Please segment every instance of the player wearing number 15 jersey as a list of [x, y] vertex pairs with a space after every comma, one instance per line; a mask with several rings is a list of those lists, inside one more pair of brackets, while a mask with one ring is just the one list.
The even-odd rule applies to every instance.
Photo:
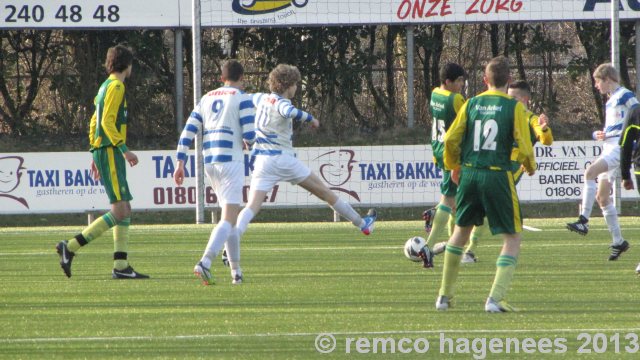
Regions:
[[242, 283], [242, 274], [239, 262], [240, 253], [238, 236], [235, 227], [242, 200], [242, 190], [244, 183], [244, 165], [243, 142], [252, 143], [255, 137], [254, 123], [255, 109], [252, 96], [243, 92], [243, 67], [238, 61], [230, 60], [223, 65], [222, 72], [223, 87], [213, 90], [204, 95], [190, 116], [180, 138], [177, 149], [177, 167], [174, 173], [174, 179], [177, 185], [182, 185], [185, 176], [184, 165], [187, 158], [187, 152], [196, 134], [201, 131], [203, 135], [203, 153], [205, 170], [221, 206], [221, 219], [212, 231], [205, 251], [201, 259], [194, 268], [194, 273], [202, 279], [205, 285], [213, 284], [213, 278], [210, 271], [211, 262], [226, 244], [233, 284]]
[[454, 295], [454, 286], [458, 275], [464, 245], [468, 242], [473, 225], [481, 225], [486, 215], [492, 234], [503, 234], [504, 243], [501, 253], [497, 260], [497, 270], [493, 285], [485, 306], [486, 312], [497, 312], [516, 311], [503, 300], [514, 273], [520, 246], [522, 223], [520, 207], [511, 169], [511, 154], [514, 143], [519, 146], [518, 160], [531, 176], [535, 171], [536, 165], [524, 105], [507, 94], [507, 88], [510, 80], [508, 60], [502, 56], [491, 60], [485, 68], [484, 80], [489, 90], [468, 100], [463, 106], [445, 136], [444, 164], [446, 169], [452, 170], [452, 180], [458, 184], [456, 199], [457, 212], [455, 229], [446, 247], [442, 282], [436, 305], [437, 310], [448, 310]]
[[[463, 68], [455, 63], [447, 63], [440, 70], [441, 85], [433, 90], [431, 95], [430, 106], [432, 117], [432, 125], [431, 142], [434, 160], [437, 167], [443, 170], [443, 180], [441, 184], [441, 198], [433, 216], [433, 224], [428, 237], [426, 245], [428, 250], [432, 249], [435, 241], [443, 234], [449, 223], [452, 228], [455, 217], [455, 196], [458, 186], [451, 181], [450, 171], [445, 170], [443, 157], [444, 147], [444, 136], [465, 101], [461, 94], [465, 81], [465, 73]], [[426, 266], [433, 266], [431, 251], [427, 251], [427, 257]]]

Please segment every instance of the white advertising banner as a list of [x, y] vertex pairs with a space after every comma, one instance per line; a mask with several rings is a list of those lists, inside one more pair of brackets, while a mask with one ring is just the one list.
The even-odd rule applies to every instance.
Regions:
[[[357, 207], [381, 206], [390, 207], [431, 205], [439, 202], [442, 173], [434, 164], [430, 145], [407, 146], [323, 147], [298, 149], [298, 158], [306, 164], [339, 196]], [[0, 153], [0, 214], [65, 213], [105, 210], [110, 206], [102, 184], [93, 180], [89, 174], [91, 155], [87, 152], [58, 152], [54, 153]], [[518, 186], [518, 192], [522, 202], [580, 201], [584, 169], [600, 154], [600, 148], [595, 141], [557, 141], [552, 147], [536, 146], [538, 170], [534, 176], [524, 175]], [[196, 200], [193, 155], [186, 164], [187, 174], [184, 186], [176, 187], [172, 178], [176, 154], [171, 150], [155, 151], [135, 151], [140, 160], [139, 165], [127, 169], [130, 190], [133, 195], [132, 208], [140, 210], [165, 210], [194, 208]], [[320, 207], [326, 204], [301, 188], [287, 183], [281, 183], [266, 196], [265, 207]], [[249, 156], [245, 156], [245, 179], [244, 198], [246, 202], [252, 165]], [[208, 185], [204, 196], [208, 207], [217, 207], [217, 197]], [[639, 199], [637, 191], [622, 191], [623, 198]]]
[[[283, 26], [318, 26], [372, 24], [472, 23], [556, 21], [577, 21], [606, 20], [610, 18], [610, 0], [387, 0], [383, 1], [369, 0], [201, 0], [201, 26], [206, 27], [260, 27]], [[103, 29], [108, 28], [184, 28], [191, 27], [192, 0], [23, 0], [6, 0], [0, 6], [0, 29], [49, 28]], [[632, 20], [640, 18], [640, 0], [620, 0], [620, 19]]]
[[[453, 23], [533, 22], [538, 21], [576, 21], [605, 20], [611, 17], [611, 5], [609, 0], [415, 0], [387, 0], [383, 1], [367, 0], [254, 0], [210, 1], [202, 0], [202, 26], [218, 26], [222, 27], [241, 26], [271, 26], [314, 25], [396, 24]], [[640, 0], [621, 0], [620, 19], [636, 19], [640, 17]]]

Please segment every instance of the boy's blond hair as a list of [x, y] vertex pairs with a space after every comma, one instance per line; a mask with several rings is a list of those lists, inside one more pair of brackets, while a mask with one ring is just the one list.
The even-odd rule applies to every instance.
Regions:
[[608, 79], [612, 80], [617, 83], [620, 81], [620, 76], [618, 70], [610, 63], [605, 63], [598, 66], [593, 73], [593, 77], [599, 79], [604, 80]]
[[301, 76], [299, 71], [296, 66], [285, 64], [278, 64], [276, 68], [271, 71], [269, 75], [268, 82], [270, 91], [279, 94], [283, 94], [288, 88], [297, 83], [301, 80]]
[[509, 63], [507, 58], [503, 56], [499, 56], [492, 59], [488, 63], [485, 68], [485, 75], [489, 84], [490, 85], [495, 87], [500, 88], [504, 86], [508, 83], [510, 76]]

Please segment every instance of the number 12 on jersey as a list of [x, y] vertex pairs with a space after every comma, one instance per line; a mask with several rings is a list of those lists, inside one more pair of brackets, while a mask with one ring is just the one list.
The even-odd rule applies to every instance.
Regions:
[[497, 147], [496, 139], [498, 132], [498, 126], [497, 122], [493, 119], [489, 119], [482, 123], [482, 120], [474, 120], [474, 140], [473, 147], [474, 151], [486, 150], [495, 151]]

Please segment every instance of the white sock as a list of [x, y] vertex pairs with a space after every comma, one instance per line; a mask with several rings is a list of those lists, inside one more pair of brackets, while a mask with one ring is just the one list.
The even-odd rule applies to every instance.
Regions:
[[620, 245], [624, 240], [621, 234], [620, 224], [619, 226], [617, 211], [612, 202], [605, 207], [601, 209], [604, 216], [605, 221], [612, 236], [613, 245]]
[[246, 207], [239, 213], [236, 225], [236, 227], [239, 231], [238, 236], [241, 236], [240, 237], [245, 233], [247, 229], [249, 224], [255, 215], [252, 210], [248, 207]]
[[205, 267], [210, 268], [211, 264], [211, 260], [216, 257], [223, 247], [232, 229], [231, 224], [225, 220], [221, 220], [215, 227], [212, 231], [205, 251], [203, 256], [201, 260]]
[[233, 228], [230, 232], [226, 244], [227, 254], [230, 265], [232, 273], [234, 277], [233, 271], [240, 269], [240, 240], [239, 231], [237, 228]]
[[588, 219], [591, 218], [590, 217], [595, 200], [597, 188], [596, 181], [594, 180], [586, 180], [584, 186], [583, 191], [581, 215]]
[[333, 210], [337, 212], [343, 217], [350, 221], [354, 225], [359, 228], [361, 228], [366, 224], [362, 218], [353, 208], [350, 204], [341, 199], [338, 199], [335, 204], [329, 206], [333, 209]]

